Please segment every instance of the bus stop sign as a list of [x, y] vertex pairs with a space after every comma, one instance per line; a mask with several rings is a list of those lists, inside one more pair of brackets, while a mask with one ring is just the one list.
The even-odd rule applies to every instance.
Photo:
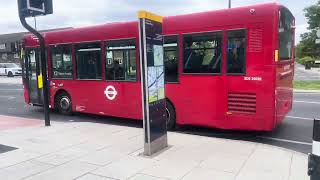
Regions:
[[25, 17], [35, 17], [35, 16], [51, 14], [53, 13], [53, 5], [52, 0], [18, 0], [19, 10], [21, 14]]
[[142, 90], [143, 112], [144, 142], [144, 154], [149, 156], [167, 147], [167, 133], [165, 104], [166, 102], [165, 98], [164, 77], [163, 47], [162, 26], [162, 17], [145, 11], [140, 11], [138, 15], [139, 16], [140, 40], [140, 59]]

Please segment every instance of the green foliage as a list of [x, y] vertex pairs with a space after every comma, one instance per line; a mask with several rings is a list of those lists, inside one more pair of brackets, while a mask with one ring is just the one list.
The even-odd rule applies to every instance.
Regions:
[[297, 89], [312, 90], [320, 90], [320, 81], [294, 81], [294, 88]]
[[309, 26], [308, 29], [313, 30], [314, 30], [320, 27], [320, 0], [319, 0], [316, 4], [308, 7], [304, 9], [305, 15], [308, 21]]
[[297, 62], [303, 65], [307, 64], [305, 63], [307, 62], [311, 62], [312, 65], [313, 63], [315, 60], [315, 59], [309, 56], [305, 56], [305, 57], [298, 59], [298, 61]]
[[308, 23], [308, 29], [311, 31], [301, 34], [301, 40], [297, 46], [296, 47], [296, 57], [300, 58], [300, 59], [306, 56], [308, 56], [315, 57], [320, 56], [319, 45], [315, 44], [316, 38], [317, 40], [316, 31], [319, 27], [320, 29], [320, 0], [315, 4], [304, 9], [305, 15], [307, 19]]

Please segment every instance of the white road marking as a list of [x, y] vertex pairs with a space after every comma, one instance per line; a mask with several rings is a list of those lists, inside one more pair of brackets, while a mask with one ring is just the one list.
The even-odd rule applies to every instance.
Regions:
[[23, 89], [0, 89], [0, 91], [23, 91]]
[[257, 136], [261, 138], [262, 138], [276, 141], [285, 142], [297, 144], [312, 146], [312, 143], [305, 142], [299, 141], [290, 140], [286, 139], [275, 138], [262, 136]]
[[313, 121], [315, 119], [311, 118], [300, 117], [292, 116], [286, 116], [286, 118], [296, 119], [300, 119]]
[[0, 94], [0, 98], [7, 98], [8, 100], [15, 99], [17, 97], [11, 96], [1, 96]]
[[310, 101], [299, 101], [296, 100], [292, 102], [300, 103], [313, 104], [320, 104], [320, 102]]

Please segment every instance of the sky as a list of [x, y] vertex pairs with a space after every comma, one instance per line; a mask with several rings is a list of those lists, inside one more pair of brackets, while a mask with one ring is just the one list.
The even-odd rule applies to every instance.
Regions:
[[[137, 18], [137, 11], [142, 10], [150, 11], [161, 15], [166, 16], [190, 13], [227, 8], [228, 6], [228, 0], [157, 0], [159, 1], [151, 0], [84, 0], [53, 0], [53, 8], [54, 14], [40, 17], [37, 17], [37, 30], [70, 27], [77, 27], [121, 21], [136, 20]], [[303, 9], [308, 6], [315, 4], [317, 0], [232, 0], [232, 7], [238, 7], [242, 6], [268, 2], [278, 2], [288, 7], [295, 17], [296, 19], [296, 42], [299, 42], [300, 38], [300, 34], [307, 31], [307, 20], [305, 19]], [[26, 31], [22, 26], [18, 17], [17, 4], [17, 0], [0, 0], [0, 34], [14, 33], [17, 32]], [[28, 19], [29, 24], [34, 24], [34, 20], [32, 17]]]

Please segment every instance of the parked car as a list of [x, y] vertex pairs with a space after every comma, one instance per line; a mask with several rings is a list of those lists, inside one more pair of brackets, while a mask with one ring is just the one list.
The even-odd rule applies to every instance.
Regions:
[[314, 65], [314, 67], [320, 67], [320, 60], [315, 60]]
[[9, 77], [17, 76], [22, 74], [22, 68], [16, 64], [14, 63], [0, 63], [0, 75], [5, 75]]

